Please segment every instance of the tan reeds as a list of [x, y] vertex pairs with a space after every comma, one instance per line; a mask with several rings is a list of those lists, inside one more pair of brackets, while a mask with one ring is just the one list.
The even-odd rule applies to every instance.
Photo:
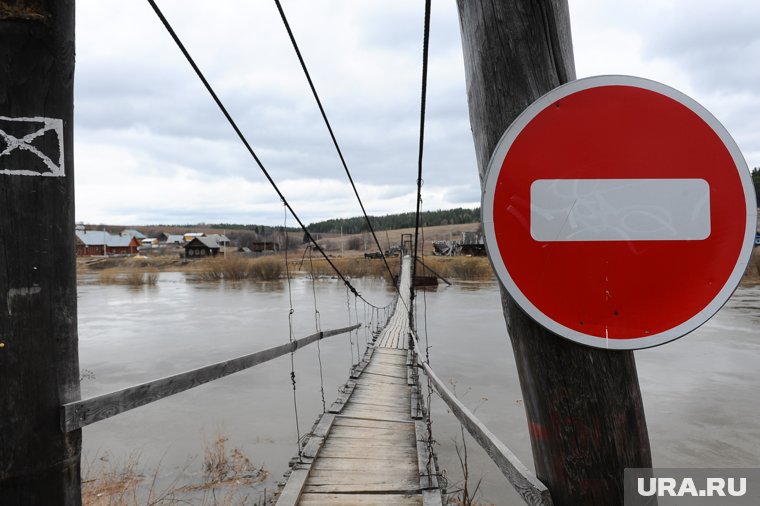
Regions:
[[[354, 257], [334, 258], [330, 260], [343, 275], [350, 278], [369, 277], [380, 277], [387, 276], [387, 271], [384, 263], [382, 259], [370, 259], [358, 256]], [[318, 277], [331, 277], [337, 275], [325, 259], [312, 259], [314, 276]], [[397, 267], [397, 257], [387, 259], [392, 271]], [[311, 274], [312, 267], [307, 259], [303, 265], [302, 270]]]
[[256, 281], [270, 281], [279, 279], [284, 269], [284, 264], [282, 259], [278, 257], [266, 257], [251, 259], [238, 256], [228, 256], [208, 259], [196, 262], [195, 274], [198, 279], [206, 281], [213, 281], [223, 279], [229, 281], [239, 281], [250, 279]]
[[[153, 470], [144, 470], [140, 462], [141, 456], [139, 451], [132, 452], [121, 461], [108, 452], [97, 452], [92, 458], [84, 457], [82, 468], [82, 505], [87, 506], [135, 506], [145, 504], [177, 505], [182, 504], [216, 504], [226, 505], [251, 504], [247, 501], [253, 491], [251, 487], [266, 480], [270, 474], [264, 467], [256, 467], [249, 458], [238, 448], [228, 446], [228, 437], [218, 432], [211, 443], [204, 440], [203, 479], [183, 484], [179, 480], [187, 474], [187, 466], [177, 471], [168, 483], [159, 483], [159, 477], [166, 474], [160, 471], [160, 466]], [[210, 490], [212, 497], [207, 496]]]
[[[494, 275], [487, 257], [467, 257], [463, 256], [453, 257], [434, 257], [426, 256], [423, 261], [427, 265], [434, 271], [446, 278], [470, 281], [493, 279]], [[434, 275], [418, 264], [417, 275]]]
[[154, 286], [158, 283], [159, 274], [157, 270], [148, 268], [132, 268], [124, 270], [117, 268], [107, 268], [98, 272], [97, 281], [103, 284], [122, 284], [134, 287], [142, 286], [146, 285], [150, 286]]
[[284, 269], [284, 264], [282, 260], [276, 257], [263, 257], [250, 261], [249, 273], [253, 279], [263, 281], [269, 281], [276, 280], [280, 278]]

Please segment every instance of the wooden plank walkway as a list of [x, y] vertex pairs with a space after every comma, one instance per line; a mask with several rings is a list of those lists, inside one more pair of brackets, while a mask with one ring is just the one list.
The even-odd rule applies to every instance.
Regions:
[[[388, 323], [352, 374], [342, 395], [316, 423], [299, 463], [295, 463], [277, 502], [278, 506], [299, 505], [442, 505], [441, 492], [436, 478], [435, 459], [429, 458], [427, 436], [415, 370], [416, 364], [408, 347], [409, 333], [408, 309], [411, 258], [405, 257], [402, 263], [402, 271], [396, 308]], [[426, 469], [432, 462], [433, 470]]]

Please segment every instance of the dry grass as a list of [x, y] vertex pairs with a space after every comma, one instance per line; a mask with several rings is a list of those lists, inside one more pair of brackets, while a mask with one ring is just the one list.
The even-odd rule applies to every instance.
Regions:
[[[483, 257], [428, 257], [424, 257], [424, 262], [443, 277], [460, 280], [486, 280], [495, 278], [487, 258]], [[383, 259], [369, 259], [354, 256], [330, 259], [334, 265], [346, 276], [351, 278], [368, 277], [387, 277], [387, 271]], [[337, 275], [325, 259], [313, 259], [313, 265], [314, 275], [318, 277], [331, 277]], [[398, 272], [398, 257], [391, 257], [386, 259], [394, 274]], [[417, 275], [435, 275], [418, 264]], [[311, 267], [307, 259], [303, 264], [301, 270], [307, 273], [311, 273]]]
[[263, 257], [257, 259], [251, 260], [249, 266], [249, 273], [253, 279], [261, 281], [272, 281], [280, 278], [284, 269], [284, 262], [278, 257]]
[[[463, 256], [455, 257], [428, 257], [423, 258], [424, 263], [434, 271], [446, 278], [470, 281], [494, 279], [494, 275], [487, 257], [467, 257]], [[428, 271], [420, 266], [418, 266], [417, 274], [433, 275]]]
[[[228, 447], [228, 438], [222, 434], [217, 434], [212, 442], [204, 442], [203, 480], [184, 484], [179, 483], [180, 477], [187, 469], [181, 470], [171, 482], [161, 488], [157, 485], [159, 473], [158, 468], [150, 472], [143, 472], [140, 468], [140, 454], [134, 451], [121, 462], [114, 459], [110, 453], [97, 454], [91, 459], [85, 459], [83, 465], [82, 502], [83, 506], [129, 506], [152, 505], [190, 505], [241, 506], [263, 504], [262, 495], [252, 487], [269, 478], [269, 472], [262, 467], [256, 467], [240, 449]], [[251, 495], [262, 496], [252, 500]]]
[[270, 475], [264, 468], [258, 468], [237, 448], [227, 449], [228, 438], [221, 433], [217, 433], [214, 439], [211, 443], [206, 442], [204, 446], [204, 466], [205, 487], [217, 486], [230, 483], [250, 485], [264, 480]]
[[137, 504], [138, 487], [145, 477], [138, 472], [139, 453], [132, 453], [122, 462], [112, 462], [113, 456], [108, 453], [103, 454], [97, 454], [91, 459], [85, 459], [83, 463], [82, 494], [82, 504], [86, 506], [117, 505]]
[[[362, 257], [331, 258], [331, 260], [336, 267], [344, 276], [351, 278], [368, 277], [382, 277], [387, 274], [387, 270], [382, 259], [369, 259]], [[335, 272], [325, 259], [313, 259], [313, 274], [317, 277], [329, 277], [336, 276]], [[387, 260], [392, 271], [397, 268], [398, 258], [388, 258]], [[312, 267], [308, 260], [303, 263], [302, 270], [311, 274]]]
[[97, 278], [99, 283], [104, 284], [117, 284], [118, 282], [120, 270], [116, 268], [108, 268], [102, 270], [98, 272]]
[[142, 269], [138, 268], [122, 269], [115, 267], [111, 267], [102, 270], [98, 272], [97, 279], [98, 283], [105, 284], [121, 284], [136, 287], [147, 285], [148, 286], [154, 286], [158, 283], [159, 274], [157, 270], [148, 268]]
[[194, 270], [196, 278], [206, 281], [213, 281], [223, 279], [229, 281], [240, 281], [248, 279], [258, 281], [270, 281], [279, 279], [284, 269], [284, 261], [278, 257], [264, 257], [253, 259], [237, 256], [213, 258], [194, 262]]

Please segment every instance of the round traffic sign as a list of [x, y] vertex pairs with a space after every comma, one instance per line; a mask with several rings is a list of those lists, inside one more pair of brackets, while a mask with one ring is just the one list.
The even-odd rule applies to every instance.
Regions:
[[577, 80], [552, 90], [528, 107], [502, 135], [489, 164], [482, 204], [482, 216], [488, 253], [497, 275], [515, 301], [537, 322], [559, 335], [589, 346], [613, 349], [635, 349], [659, 345], [689, 333], [715, 314], [735, 290], [749, 260], [757, 220], [754, 190], [746, 163], [729, 133], [706, 109], [680, 92], [657, 82], [628, 76], [601, 76]]

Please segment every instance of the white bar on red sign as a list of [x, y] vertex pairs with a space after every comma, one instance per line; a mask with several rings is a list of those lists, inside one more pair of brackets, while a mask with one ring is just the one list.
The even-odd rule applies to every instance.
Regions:
[[554, 179], [536, 180], [531, 184], [530, 219], [531, 235], [534, 240], [544, 242], [594, 241], [638, 241], [705, 240], [711, 233], [710, 210], [710, 187], [704, 179]]

